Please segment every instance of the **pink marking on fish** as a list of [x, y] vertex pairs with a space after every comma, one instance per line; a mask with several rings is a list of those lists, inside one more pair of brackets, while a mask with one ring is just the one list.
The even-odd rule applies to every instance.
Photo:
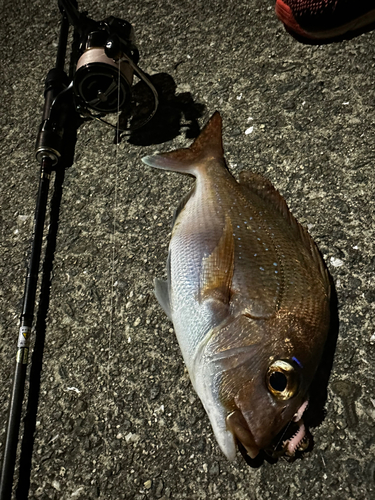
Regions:
[[302, 417], [308, 406], [309, 401], [308, 400], [303, 403], [303, 404], [298, 410], [295, 414], [293, 418], [294, 423], [295, 422], [298, 422]]
[[286, 444], [286, 453], [290, 455], [290, 456], [294, 456], [297, 449], [300, 443], [303, 439], [305, 436], [305, 427], [302, 421], [298, 422], [299, 426], [299, 428], [297, 432]]
[[306, 435], [306, 431], [305, 426], [302, 420], [302, 417], [308, 406], [308, 399], [301, 406], [295, 414], [292, 420], [297, 423], [299, 427], [297, 431], [293, 436], [293, 437], [286, 441], [283, 445], [286, 454], [290, 456], [294, 456], [299, 445]]

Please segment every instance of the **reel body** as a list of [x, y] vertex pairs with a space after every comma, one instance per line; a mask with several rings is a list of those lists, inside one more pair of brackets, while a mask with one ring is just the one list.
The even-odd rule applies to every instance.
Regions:
[[[88, 17], [86, 13], [79, 12], [75, 0], [58, 0], [60, 10], [74, 30], [74, 38], [78, 43], [73, 58], [69, 78], [61, 68], [58, 76], [54, 69], [47, 78], [45, 89], [46, 106], [36, 145], [36, 154], [39, 162], [45, 157], [52, 159], [53, 165], [57, 164], [61, 155], [61, 143], [63, 132], [61, 117], [65, 110], [74, 106], [81, 117], [98, 120], [122, 133], [129, 134], [145, 125], [154, 115], [158, 106], [158, 94], [151, 81], [138, 66], [139, 52], [135, 44], [134, 30], [130, 23], [122, 19], [111, 16], [101, 21], [96, 21]], [[134, 75], [144, 82], [153, 94], [154, 108], [136, 127], [128, 128], [119, 127], [119, 117], [115, 125], [102, 117], [121, 111], [127, 108], [131, 101]]]
[[[148, 117], [135, 128], [129, 129], [118, 129], [123, 132], [130, 132], [145, 125], [156, 112], [158, 105], [158, 97], [156, 89], [142, 70], [138, 67], [139, 53], [135, 43], [134, 30], [129, 22], [114, 17], [110, 17], [97, 24], [94, 30], [84, 34], [81, 41], [79, 58], [73, 80], [73, 87], [76, 98], [78, 111], [85, 116], [99, 119], [106, 124], [113, 127], [111, 123], [103, 120], [101, 116], [124, 110], [130, 102], [134, 75], [144, 82], [152, 92], [154, 99], [154, 108]], [[91, 110], [100, 114], [94, 116]]]

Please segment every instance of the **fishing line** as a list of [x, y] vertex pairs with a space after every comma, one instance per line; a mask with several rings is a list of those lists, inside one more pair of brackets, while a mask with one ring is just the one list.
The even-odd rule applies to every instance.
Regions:
[[292, 423], [290, 420], [284, 429], [277, 443], [274, 447], [274, 452], [276, 451], [280, 444], [283, 440], [283, 439]]
[[[109, 426], [110, 387], [111, 350], [114, 325], [115, 310], [115, 269], [116, 247], [116, 231], [117, 217], [118, 195], [118, 174], [119, 152], [119, 141], [116, 139], [115, 166], [115, 181], [113, 219], [112, 246], [111, 267], [111, 288], [110, 311], [110, 321], [108, 345], [107, 374], [107, 414], [105, 426], [105, 455], [108, 456], [109, 452], [107, 434]], [[116, 137], [117, 138], [120, 132], [119, 126], [120, 112], [120, 80], [121, 76], [120, 69], [120, 61], [118, 61], [118, 77], [117, 114]]]

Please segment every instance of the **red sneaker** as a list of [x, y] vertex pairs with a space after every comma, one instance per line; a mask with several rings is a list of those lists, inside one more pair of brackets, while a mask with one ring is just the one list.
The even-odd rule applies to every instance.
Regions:
[[370, 26], [375, 23], [375, 0], [277, 0], [275, 8], [277, 17], [284, 23], [286, 30], [299, 39], [322, 41], [326, 41], [347, 35], [360, 33], [375, 26]]

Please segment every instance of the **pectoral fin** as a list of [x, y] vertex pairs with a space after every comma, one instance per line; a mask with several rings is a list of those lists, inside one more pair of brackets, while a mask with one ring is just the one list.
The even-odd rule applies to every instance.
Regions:
[[154, 292], [157, 299], [160, 305], [169, 318], [170, 320], [171, 318], [171, 310], [170, 303], [168, 286], [168, 282], [164, 280], [161, 280], [156, 278], [154, 282], [155, 292]]
[[200, 301], [210, 298], [218, 300], [228, 305], [230, 299], [231, 289], [234, 267], [234, 246], [232, 226], [230, 219], [227, 215], [225, 219], [225, 224], [222, 235], [216, 247], [210, 255], [202, 259], [202, 268], [200, 280]]

